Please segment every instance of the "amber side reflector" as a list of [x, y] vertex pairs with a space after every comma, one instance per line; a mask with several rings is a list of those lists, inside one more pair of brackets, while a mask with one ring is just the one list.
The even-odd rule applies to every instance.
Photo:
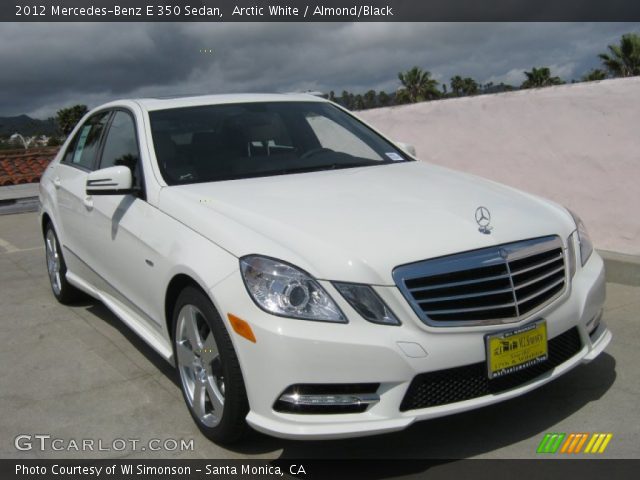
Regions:
[[239, 335], [248, 340], [256, 344], [256, 339], [254, 334], [249, 324], [244, 320], [234, 315], [229, 313], [228, 318], [234, 331]]

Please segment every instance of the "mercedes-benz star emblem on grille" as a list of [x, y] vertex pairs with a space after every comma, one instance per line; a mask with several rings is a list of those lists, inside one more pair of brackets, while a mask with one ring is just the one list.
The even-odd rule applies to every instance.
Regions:
[[493, 227], [490, 227], [491, 215], [488, 209], [483, 206], [481, 206], [476, 209], [475, 216], [476, 221], [479, 226], [479, 231], [484, 234], [490, 234]]

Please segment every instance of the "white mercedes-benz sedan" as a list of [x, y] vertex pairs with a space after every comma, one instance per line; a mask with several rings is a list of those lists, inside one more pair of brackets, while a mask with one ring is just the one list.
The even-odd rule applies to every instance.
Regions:
[[412, 146], [391, 141], [338, 105], [311, 95], [230, 95], [117, 101], [94, 109], [81, 120], [43, 176], [40, 185], [41, 225], [51, 286], [56, 299], [67, 304], [82, 291], [100, 300], [165, 359], [176, 366], [186, 405], [202, 433], [217, 442], [238, 440], [248, 426], [278, 437], [308, 439], [348, 437], [400, 430], [417, 421], [469, 410], [525, 394], [599, 355], [612, 338], [601, 317], [605, 295], [603, 263], [578, 216], [559, 205], [490, 181], [416, 160]]

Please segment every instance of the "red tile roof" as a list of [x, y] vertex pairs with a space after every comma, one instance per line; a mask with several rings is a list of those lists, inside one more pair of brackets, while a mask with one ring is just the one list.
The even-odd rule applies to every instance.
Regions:
[[0, 186], [5, 186], [26, 183], [34, 183], [39, 181], [42, 174], [51, 160], [55, 157], [59, 147], [47, 147], [45, 148], [37, 148], [25, 150], [8, 150], [4, 151], [0, 150]]

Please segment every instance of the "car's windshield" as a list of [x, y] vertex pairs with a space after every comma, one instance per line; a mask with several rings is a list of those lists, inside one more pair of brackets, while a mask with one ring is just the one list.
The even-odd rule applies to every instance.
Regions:
[[169, 109], [149, 112], [154, 146], [160, 169], [167, 183], [171, 185], [285, 174], [385, 164], [410, 160], [407, 156], [363, 124], [329, 103], [315, 102], [263, 102], [214, 105]]

